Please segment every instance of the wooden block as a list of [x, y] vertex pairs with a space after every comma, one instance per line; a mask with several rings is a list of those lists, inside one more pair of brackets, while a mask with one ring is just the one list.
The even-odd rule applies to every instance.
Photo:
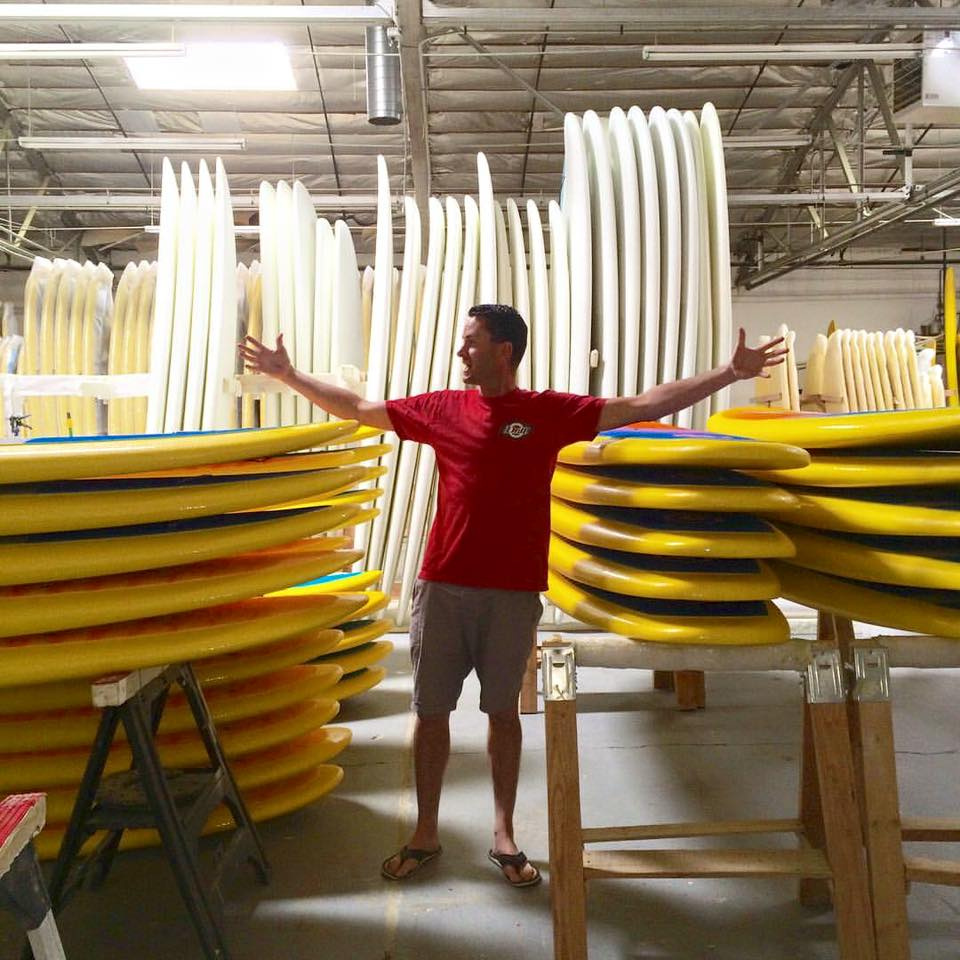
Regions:
[[45, 824], [46, 810], [46, 795], [42, 793], [9, 795], [0, 802], [0, 877], [6, 875], [14, 861]]
[[831, 872], [825, 856], [818, 850], [775, 850], [741, 849], [710, 850], [700, 849], [654, 849], [650, 850], [589, 851], [583, 854], [584, 875], [588, 878], [733, 878], [756, 877], [799, 877], [808, 876], [828, 878]]
[[584, 828], [582, 832], [584, 843], [613, 842], [632, 840], [645, 840], [718, 836], [757, 835], [792, 832], [799, 833], [802, 829], [802, 821], [783, 819], [779, 820], [763, 820], [674, 823], [598, 828]]
[[678, 707], [682, 710], [693, 710], [705, 708], [705, 674], [701, 671], [684, 670], [675, 672], [674, 677]]
[[555, 960], [587, 960], [586, 917], [586, 901], [583, 866], [578, 747], [576, 721], [576, 700], [560, 701], [547, 699], [544, 707], [545, 721], [550, 869], [550, 892], [553, 922]]
[[653, 686], [655, 690], [671, 692], [674, 690], [674, 672], [669, 670], [662, 670], [658, 669], [653, 671]]

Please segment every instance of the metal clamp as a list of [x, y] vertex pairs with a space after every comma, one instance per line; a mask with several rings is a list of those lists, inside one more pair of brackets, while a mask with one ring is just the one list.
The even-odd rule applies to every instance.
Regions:
[[542, 688], [545, 701], [572, 701], [576, 699], [576, 665], [573, 645], [568, 644], [556, 645], [544, 644], [542, 648]]
[[845, 684], [843, 668], [839, 650], [831, 649], [814, 654], [812, 662], [808, 665], [806, 675], [807, 702], [811, 704], [822, 703], [836, 703], [845, 701]]
[[882, 647], [855, 647], [853, 651], [854, 661], [854, 681], [853, 699], [860, 702], [885, 702], [890, 700], [889, 668], [887, 650]]

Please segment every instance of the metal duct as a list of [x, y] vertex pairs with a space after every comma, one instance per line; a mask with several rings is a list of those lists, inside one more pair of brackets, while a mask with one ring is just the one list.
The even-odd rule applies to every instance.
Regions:
[[389, 36], [387, 26], [370, 26], [365, 29], [366, 39], [366, 81], [368, 122], [377, 125], [390, 125], [399, 123], [402, 115], [401, 74], [398, 43], [395, 36]]

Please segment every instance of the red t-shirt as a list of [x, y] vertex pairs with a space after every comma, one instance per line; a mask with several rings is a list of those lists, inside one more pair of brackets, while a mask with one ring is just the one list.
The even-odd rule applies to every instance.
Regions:
[[437, 514], [430, 534], [420, 575], [424, 579], [472, 587], [532, 591], [546, 590], [550, 515], [550, 485], [558, 451], [567, 444], [595, 437], [604, 399], [550, 391], [537, 392], [515, 389], [502, 396], [485, 398], [478, 389], [438, 391], [386, 402], [389, 417], [399, 438], [425, 443], [435, 448], [439, 472], [439, 496]]

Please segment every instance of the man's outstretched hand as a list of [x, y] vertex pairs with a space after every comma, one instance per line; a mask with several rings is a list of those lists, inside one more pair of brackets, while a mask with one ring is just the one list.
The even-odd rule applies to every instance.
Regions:
[[261, 373], [281, 379], [292, 371], [292, 366], [289, 356], [283, 344], [283, 334], [277, 336], [276, 349], [270, 349], [254, 337], [248, 336], [238, 346], [239, 353], [249, 371], [255, 373]]
[[741, 327], [739, 331], [738, 343], [730, 364], [731, 371], [738, 380], [743, 380], [758, 377], [767, 378], [771, 376], [770, 368], [783, 363], [788, 351], [783, 345], [784, 337], [777, 338], [758, 348], [751, 348], [746, 345], [745, 330]]

